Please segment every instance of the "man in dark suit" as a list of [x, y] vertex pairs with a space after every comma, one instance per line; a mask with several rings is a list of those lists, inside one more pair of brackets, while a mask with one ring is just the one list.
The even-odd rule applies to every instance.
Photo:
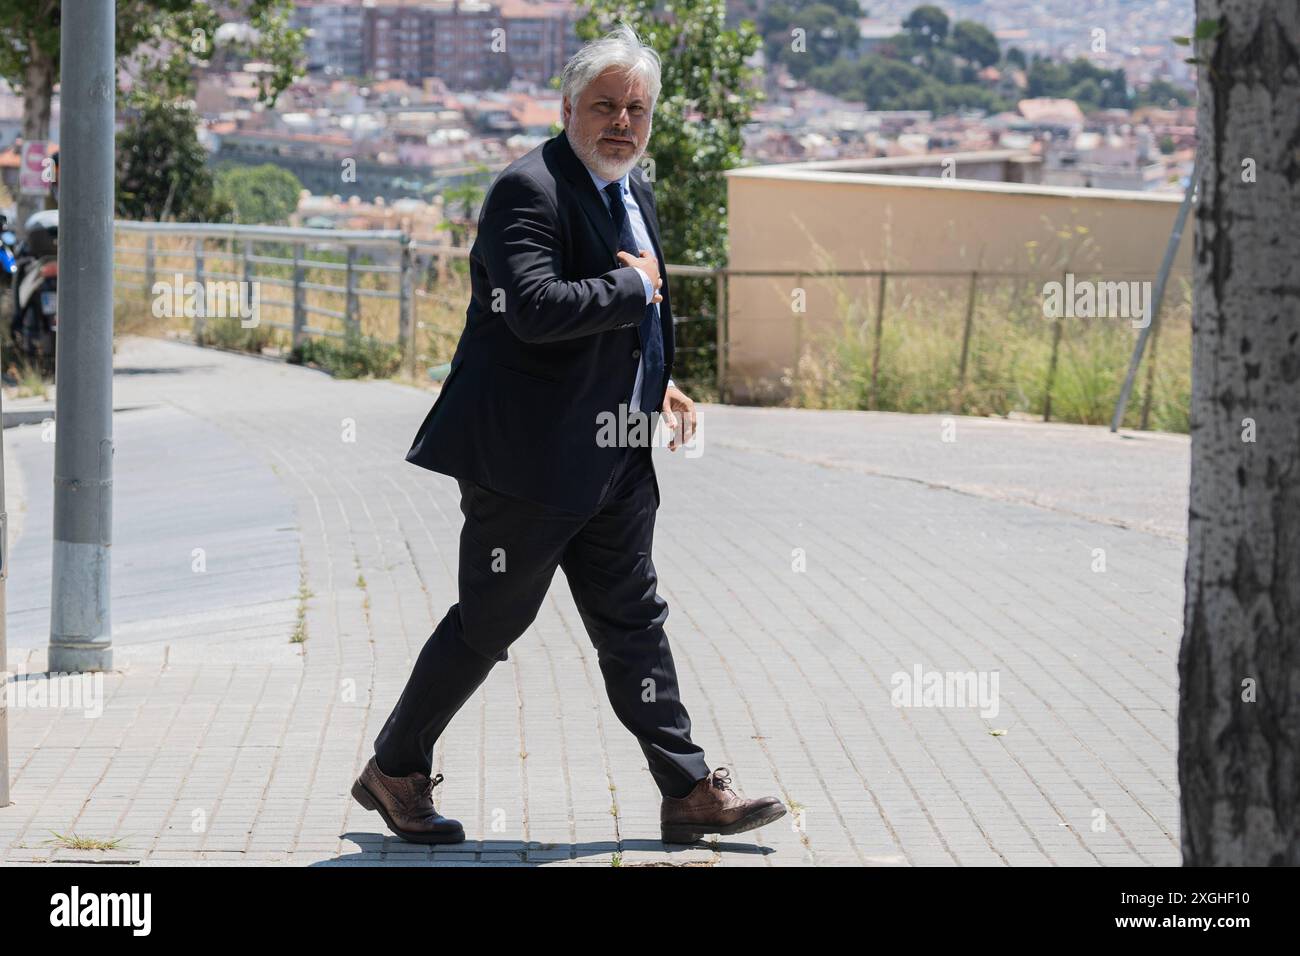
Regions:
[[[674, 351], [671, 305], [652, 190], [638, 165], [649, 141], [653, 106], [660, 89], [659, 59], [627, 26], [585, 46], [564, 68], [562, 108], [565, 130], [504, 169], [485, 196], [470, 260], [472, 295], [465, 327], [440, 394], [419, 430], [406, 460], [458, 479], [465, 521], [459, 547], [458, 599], [429, 638], [389, 719], [375, 740], [376, 752], [351, 790], [362, 806], [379, 811], [392, 831], [408, 841], [435, 843], [463, 841], [463, 827], [436, 812], [431, 793], [443, 776], [430, 777], [435, 742], [455, 714], [535, 617], [558, 567], [562, 568], [596, 652], [609, 698], [619, 720], [637, 737], [662, 796], [661, 833], [665, 842], [692, 842], [707, 833], [736, 834], [778, 819], [786, 810], [777, 798], [743, 799], [731, 787], [726, 768], [711, 770], [690, 735], [690, 720], [680, 697], [651, 551], [655, 515], [660, 499], [649, 438], [658, 416], [672, 432], [671, 449], [690, 442], [696, 425], [694, 405], [670, 380]], [[631, 427], [610, 430], [611, 420]]]

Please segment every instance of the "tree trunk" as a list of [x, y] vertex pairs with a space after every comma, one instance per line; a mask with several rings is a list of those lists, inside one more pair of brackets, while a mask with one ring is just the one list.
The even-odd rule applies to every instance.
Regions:
[[[30, 53], [23, 84], [23, 114], [22, 135], [24, 142], [46, 140], [50, 139], [51, 107], [55, 78], [53, 51], [44, 51], [32, 38]], [[15, 197], [17, 226], [21, 230], [30, 215], [46, 207], [43, 197], [19, 194]]]
[[1184, 635], [1180, 653], [1179, 770], [1183, 856], [1185, 865], [1300, 865], [1300, 3], [1265, 0], [1197, 0], [1197, 20], [1218, 22], [1218, 36], [1198, 42], [1200, 177], [1196, 218], [1190, 504]]

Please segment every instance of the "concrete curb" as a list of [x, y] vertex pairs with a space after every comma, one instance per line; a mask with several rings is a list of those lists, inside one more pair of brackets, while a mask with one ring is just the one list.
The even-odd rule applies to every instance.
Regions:
[[[38, 405], [14, 407], [6, 406], [3, 413], [3, 428], [9, 428], [21, 425], [38, 424], [46, 420], [55, 418], [55, 404], [46, 402]], [[130, 411], [147, 408], [157, 407], [156, 403], [143, 404], [118, 405], [113, 408], [114, 413]]]

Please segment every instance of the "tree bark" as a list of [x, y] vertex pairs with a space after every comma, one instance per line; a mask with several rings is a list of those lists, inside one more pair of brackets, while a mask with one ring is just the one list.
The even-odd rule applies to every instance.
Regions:
[[1217, 21], [1218, 35], [1196, 42], [1199, 78], [1198, 135], [1201, 162], [1196, 216], [1189, 531], [1183, 638], [1180, 654], [1179, 765], [1182, 852], [1185, 865], [1300, 865], [1300, 4], [1292, 0], [1197, 0], [1197, 21]]
[[[30, 53], [23, 84], [23, 112], [22, 135], [24, 143], [50, 139], [51, 113], [51, 104], [55, 82], [54, 51], [42, 50], [34, 38], [29, 38]], [[15, 197], [17, 226], [21, 230], [30, 215], [46, 207], [43, 197], [19, 194]]]

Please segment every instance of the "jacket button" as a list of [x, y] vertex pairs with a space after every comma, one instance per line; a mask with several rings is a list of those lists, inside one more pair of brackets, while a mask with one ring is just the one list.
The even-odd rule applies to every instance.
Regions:
[[641, 349], [634, 349], [632, 353], [632, 358], [640, 358], [641, 354]]

